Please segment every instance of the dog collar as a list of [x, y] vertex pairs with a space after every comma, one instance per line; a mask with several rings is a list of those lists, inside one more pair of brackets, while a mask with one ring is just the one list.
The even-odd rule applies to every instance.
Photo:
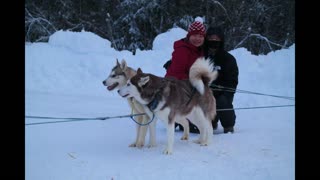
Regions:
[[159, 103], [160, 96], [159, 95], [159, 90], [155, 95], [155, 96], [152, 101], [147, 104], [147, 107], [152, 111], [156, 109]]

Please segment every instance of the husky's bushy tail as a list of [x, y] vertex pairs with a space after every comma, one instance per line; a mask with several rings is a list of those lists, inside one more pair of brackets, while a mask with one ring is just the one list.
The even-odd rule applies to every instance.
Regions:
[[208, 59], [203, 58], [205, 57], [201, 57], [197, 59], [191, 67], [189, 73], [189, 80], [193, 86], [197, 89], [200, 94], [203, 95], [205, 90], [205, 86], [209, 86], [210, 83], [215, 80], [218, 76], [218, 71], [213, 67], [215, 67], [213, 63]]

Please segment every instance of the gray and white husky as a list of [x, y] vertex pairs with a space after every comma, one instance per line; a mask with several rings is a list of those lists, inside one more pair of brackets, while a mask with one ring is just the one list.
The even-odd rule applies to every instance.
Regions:
[[[189, 133], [189, 127], [188, 120], [197, 126], [200, 131], [200, 135], [199, 139], [193, 142], [203, 145], [208, 145], [213, 134], [213, 130], [211, 122], [216, 115], [216, 102], [209, 85], [211, 82], [217, 78], [218, 74], [213, 65], [209, 60], [202, 57], [197, 59], [190, 69], [189, 74], [189, 80], [179, 80], [172, 78], [163, 78], [147, 73], [143, 73], [140, 67], [137, 71], [137, 74], [130, 79], [127, 84], [119, 89], [118, 92], [121, 96], [128, 98], [133, 97], [144, 106], [145, 111], [151, 118], [153, 113], [158, 118], [165, 122], [167, 130], [167, 145], [163, 153], [170, 154], [173, 152], [174, 136], [174, 127], [175, 121], [184, 127], [184, 133], [183, 138], [188, 139]], [[155, 127], [155, 122], [150, 125]]]
[[[116, 63], [116, 64], [112, 69], [108, 77], [108, 78], [103, 81], [103, 85], [106, 86], [109, 91], [111, 91], [115, 89], [118, 89], [126, 85], [128, 80], [138, 73], [132, 68], [127, 66], [126, 60], [122, 60], [120, 64], [117, 58]], [[141, 148], [144, 146], [145, 142], [146, 133], [149, 125], [145, 126], [141, 126], [137, 124], [136, 138], [134, 142], [128, 146], [132, 147], [136, 147]], [[129, 104], [132, 109], [132, 113], [135, 114], [145, 113], [145, 111], [142, 105], [132, 97], [128, 97], [127, 100]], [[147, 146], [151, 147], [156, 146], [155, 133], [155, 129], [151, 127], [150, 130], [150, 134], [149, 145]], [[134, 117], [138, 122], [142, 124], [146, 124], [150, 119], [148, 115], [143, 115], [139, 116]]]

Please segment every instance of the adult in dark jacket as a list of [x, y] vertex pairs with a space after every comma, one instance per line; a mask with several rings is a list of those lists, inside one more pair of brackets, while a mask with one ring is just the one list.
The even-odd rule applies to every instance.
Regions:
[[[224, 49], [224, 44], [225, 40], [223, 30], [219, 27], [209, 27], [206, 33], [205, 46], [205, 56], [210, 58], [214, 62], [215, 66], [220, 66], [218, 78], [212, 82], [211, 86], [213, 90], [214, 97], [216, 98], [217, 109], [233, 109], [233, 100], [234, 96], [238, 83], [238, 76], [239, 72], [236, 60], [233, 56]], [[229, 110], [227, 111], [217, 111], [217, 115], [213, 123], [213, 128], [216, 129], [218, 124], [219, 119], [221, 124], [224, 129], [224, 133], [234, 132], [234, 128], [236, 117], [235, 110]]]
[[[238, 84], [238, 76], [239, 72], [236, 60], [231, 54], [224, 50], [224, 34], [221, 28], [217, 27], [211, 27], [207, 30], [204, 45], [204, 54], [206, 58], [210, 58], [215, 64], [218, 68], [219, 73], [218, 77], [211, 85], [213, 92], [214, 96], [216, 99], [217, 109], [233, 109], [233, 101], [235, 90]], [[186, 39], [175, 42], [174, 47], [175, 51], [180, 52], [176, 54], [172, 53], [174, 58], [179, 60], [177, 60], [174, 66], [179, 67], [180, 63], [185, 69], [183, 72], [184, 75], [178, 75], [182, 72], [175, 74], [175, 72], [180, 72], [176, 70], [169, 73], [167, 71], [166, 77], [170, 75], [170, 74], [181, 79], [186, 79], [189, 71], [188, 71], [190, 67], [194, 61], [197, 53], [190, 54], [192, 51], [189, 52], [188, 49], [197, 52], [195, 48], [186, 48], [189, 46], [180, 41], [186, 41]], [[234, 132], [234, 128], [236, 117], [234, 110], [230, 110], [226, 111], [218, 111], [216, 117], [212, 123], [213, 128], [217, 129], [219, 119], [224, 129], [224, 133]], [[190, 122], [190, 132], [195, 133], [200, 133], [197, 127]], [[190, 61], [187, 66], [182, 60], [191, 58], [194, 59]], [[169, 61], [163, 66], [167, 69], [168, 67], [171, 68], [170, 61]], [[179, 129], [183, 131], [183, 127], [179, 125]], [[200, 57], [202, 53], [198, 53]], [[184, 48], [183, 52], [181, 48]]]

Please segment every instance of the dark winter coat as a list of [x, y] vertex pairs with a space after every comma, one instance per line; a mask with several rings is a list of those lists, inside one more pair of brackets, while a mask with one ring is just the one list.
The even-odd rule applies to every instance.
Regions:
[[188, 43], [186, 38], [185, 38], [174, 42], [174, 50], [172, 54], [172, 60], [170, 65], [167, 70], [165, 77], [174, 77], [181, 80], [184, 79], [189, 79], [189, 70], [191, 66], [195, 61], [198, 57], [205, 56], [201, 47], [199, 48], [189, 43]]
[[[232, 88], [234, 91], [237, 87], [238, 83], [238, 76], [239, 72], [236, 60], [231, 54], [224, 50], [224, 45], [225, 39], [223, 31], [221, 27], [209, 27], [206, 34], [207, 36], [216, 35], [220, 37], [221, 41], [220, 45], [215, 54], [210, 54], [210, 52], [208, 48], [208, 41], [205, 41], [204, 47], [205, 51], [205, 58], [210, 57], [213, 62], [214, 62], [215, 66], [220, 66], [218, 77], [215, 81], [212, 82], [213, 88], [218, 88], [213, 85], [218, 85], [223, 86], [227, 88]], [[234, 92], [230, 92], [215, 90], [213, 90], [214, 96], [217, 97], [222, 94], [226, 95], [231, 94], [233, 99]], [[222, 90], [226, 90], [230, 91], [230, 89], [223, 89], [219, 88]]]
[[[229, 88], [236, 89], [238, 84], [238, 76], [239, 72], [236, 60], [232, 55], [223, 49], [219, 49], [217, 53], [214, 55], [206, 55], [207, 57], [209, 56], [213, 61], [215, 65], [216, 66], [220, 66], [220, 70], [218, 70], [219, 74], [218, 73], [218, 77], [214, 82], [213, 80], [212, 85], [218, 85], [223, 86]], [[217, 97], [223, 93], [225, 93], [225, 91], [213, 90], [214, 96]], [[234, 94], [234, 91], [229, 93]], [[215, 88], [216, 90], [216, 87], [212, 87]], [[217, 88], [220, 89], [222, 88]]]

